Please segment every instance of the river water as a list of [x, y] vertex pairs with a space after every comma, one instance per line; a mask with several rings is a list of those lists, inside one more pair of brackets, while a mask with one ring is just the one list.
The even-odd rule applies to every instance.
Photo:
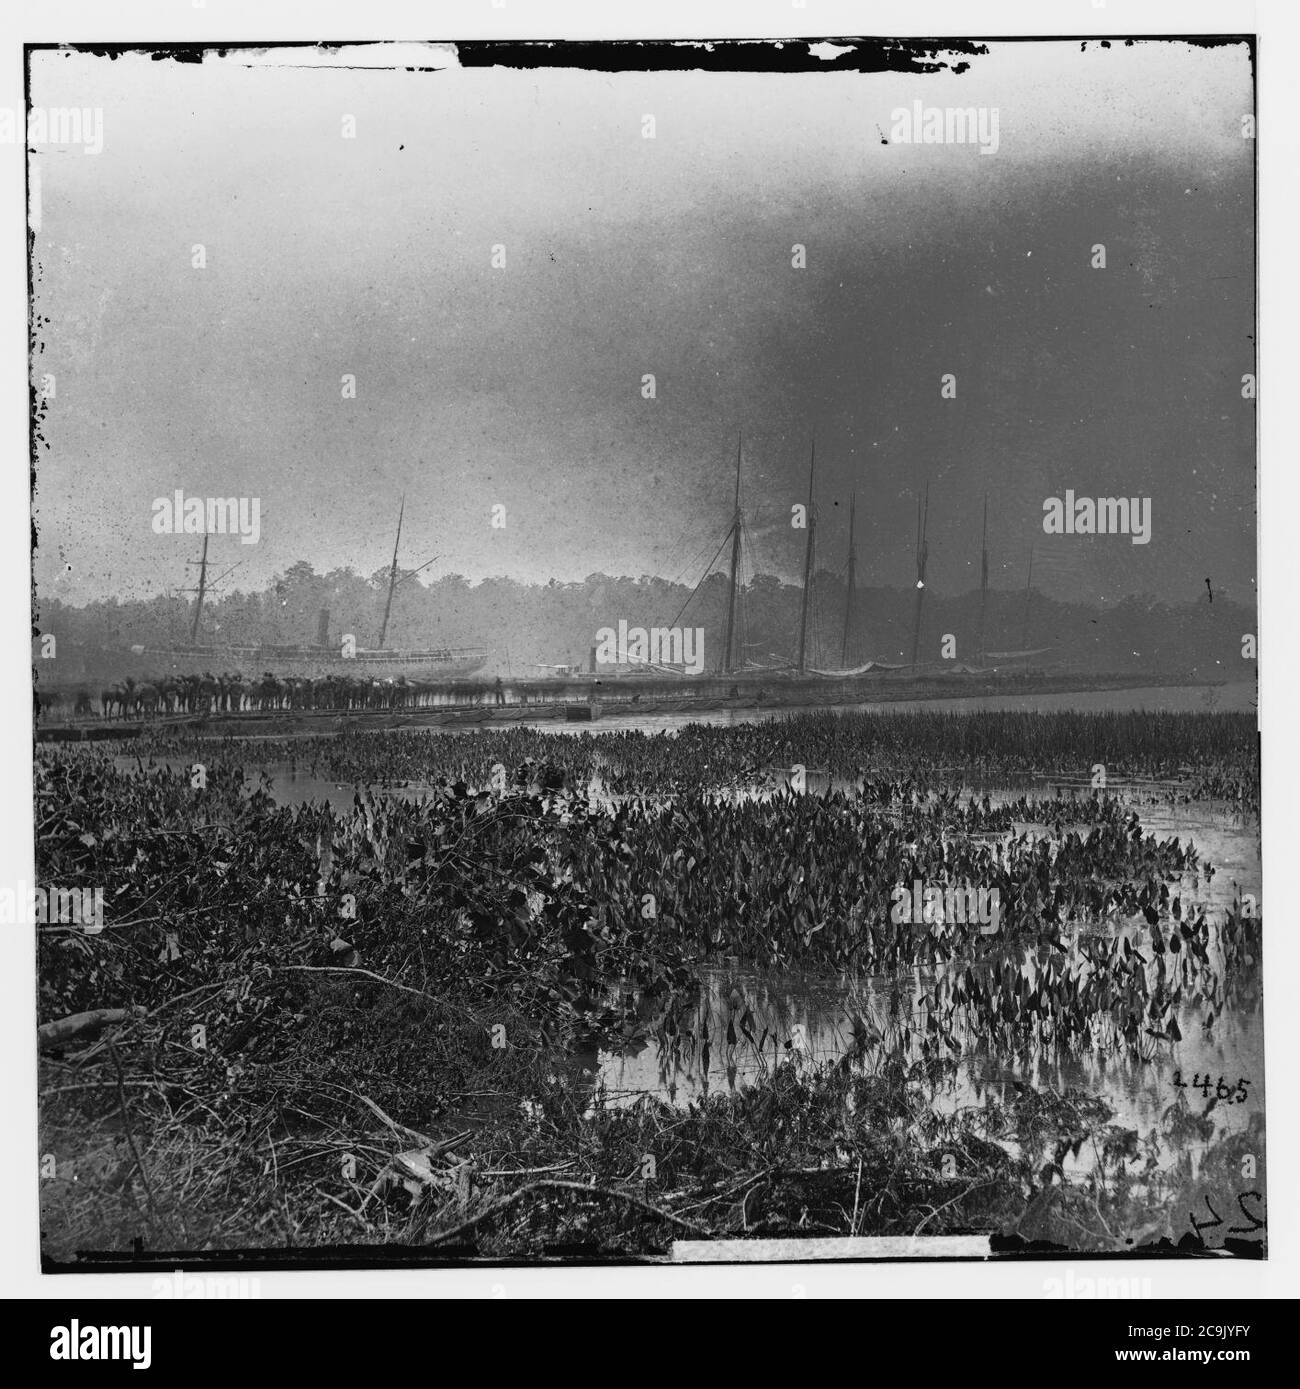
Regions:
[[[699, 1047], [665, 1047], [653, 1040], [632, 1050], [592, 1053], [585, 1061], [608, 1091], [623, 1100], [650, 1093], [678, 1106], [748, 1083], [772, 1068], [774, 1033], [783, 1058], [785, 1039], [798, 1038], [800, 1055], [817, 1062], [838, 1060], [852, 1047], [851, 1016], [883, 1024], [889, 1015], [891, 994], [901, 992], [905, 1005], [914, 1005], [928, 977], [916, 972], [900, 978], [880, 975], [825, 976], [752, 971], [739, 961], [703, 970], [701, 1010], [709, 1019], [712, 1044], [706, 1056]], [[1145, 1059], [1103, 1049], [1063, 1056], [1048, 1052], [1017, 1058], [968, 1046], [956, 1075], [933, 1097], [935, 1109], [948, 1112], [982, 1104], [987, 1094], [1003, 1101], [1016, 1084], [1062, 1092], [1074, 1088], [1103, 1097], [1115, 1112], [1114, 1122], [1144, 1135], [1160, 1126], [1164, 1112], [1181, 1094], [1175, 1080], [1209, 1076], [1212, 1094], [1221, 1076], [1237, 1096], [1240, 1080], [1247, 1098], [1216, 1105], [1220, 1130], [1245, 1129], [1264, 1106], [1262, 989], [1258, 961], [1237, 982], [1232, 1001], [1206, 1030], [1206, 1006], [1186, 1002], [1178, 1013], [1182, 1042], [1152, 1043]], [[1206, 906], [1211, 923], [1222, 919], [1237, 893], [1261, 894], [1258, 827], [1227, 810], [1199, 803], [1188, 807], [1137, 805], [1145, 832], [1192, 842], [1215, 872], [1211, 879], [1188, 873], [1182, 884], [1184, 901]], [[752, 1016], [751, 1032], [768, 1038], [763, 1053], [741, 1035], [734, 1046], [726, 1045], [726, 1029], [747, 1008]], [[1200, 1089], [1182, 1089], [1195, 1113], [1207, 1102]]]
[[[714, 1044], [708, 1051], [680, 1047], [667, 1051], [652, 1041], [621, 1051], [592, 1052], [574, 1059], [619, 1103], [650, 1094], [678, 1107], [753, 1082], [772, 1067], [774, 1037], [783, 1058], [786, 1041], [802, 1034], [801, 1055], [818, 1063], [842, 1058], [851, 1046], [851, 1015], [880, 1019], [887, 1015], [889, 994], [900, 987], [914, 1002], [924, 980], [918, 975], [901, 981], [878, 975], [834, 976], [755, 971], [739, 960], [701, 969], [701, 1012], [708, 1017]], [[1235, 1000], [1206, 1031], [1203, 1008], [1187, 1002], [1178, 1015], [1181, 1043], [1153, 1045], [1147, 1058], [1137, 1060], [1099, 1050], [1064, 1057], [1044, 1054], [1019, 1059], [970, 1049], [958, 1072], [934, 1098], [934, 1108], [949, 1111], [1007, 1097], [1016, 1083], [1063, 1092], [1072, 1088], [1103, 1097], [1115, 1112], [1114, 1122], [1144, 1135], [1160, 1126], [1163, 1114], [1180, 1094], [1174, 1080], [1209, 1076], [1214, 1087], [1221, 1076], [1233, 1092], [1244, 1079], [1247, 1100], [1216, 1105], [1220, 1130], [1245, 1129], [1264, 1104], [1262, 988], [1257, 967], [1240, 981]], [[1211, 923], [1222, 919], [1237, 893], [1251, 893], [1260, 901], [1261, 875], [1258, 821], [1242, 819], [1233, 809], [1204, 802], [1175, 807], [1139, 799], [1132, 802], [1146, 833], [1193, 843], [1215, 875], [1183, 881], [1184, 900], [1207, 906]], [[342, 813], [352, 810], [354, 787], [285, 768], [271, 768], [275, 799], [287, 804], [324, 799]], [[755, 1038], [768, 1034], [762, 1052], [740, 1035], [735, 1046], [725, 1044], [726, 1027], [747, 1007]], [[1200, 1090], [1183, 1090], [1195, 1113], [1205, 1106]], [[424, 790], [405, 786], [385, 793], [417, 799]], [[1024, 795], [1021, 788], [993, 793], [993, 800]], [[741, 1009], [732, 1008], [727, 1000], [737, 989], [744, 1001]]]
[[[1127, 711], [1170, 712], [1245, 712], [1256, 708], [1257, 687], [1254, 681], [1238, 681], [1208, 686], [1155, 686], [1131, 688], [875, 702], [845, 705], [731, 709], [638, 716], [622, 714], [587, 726], [592, 733], [604, 728], [652, 733], [675, 730], [691, 723], [718, 725], [748, 723], [814, 713], [925, 711], [940, 713], [999, 712], [1104, 712]], [[534, 728], [553, 733], [573, 733], [573, 727], [551, 721], [523, 721], [509, 726]]]
[[[811, 1062], [838, 1060], [850, 1049], [852, 1015], [879, 1022], [887, 1016], [891, 993], [915, 1003], [923, 977], [835, 976], [756, 971], [737, 960], [702, 968], [699, 1011], [709, 1019], [712, 1047], [666, 1047], [652, 1040], [621, 1050], [593, 1051], [573, 1059], [616, 1103], [651, 1094], [677, 1107], [750, 1083], [793, 1049]], [[1230, 1002], [1207, 1031], [1203, 1007], [1186, 1002], [1178, 1016], [1182, 1041], [1153, 1043], [1147, 1056], [1137, 1059], [1105, 1048], [1063, 1056], [1047, 1053], [1013, 1057], [976, 1047], [965, 1049], [958, 1071], [932, 1096], [935, 1109], [949, 1112], [1008, 1096], [1016, 1085], [1101, 1095], [1115, 1112], [1114, 1122], [1144, 1135], [1159, 1128], [1167, 1108], [1182, 1094], [1196, 1113], [1207, 1103], [1201, 1089], [1191, 1088], [1192, 1079], [1208, 1077], [1212, 1095], [1221, 1077], [1237, 1097], [1214, 1107], [1220, 1130], [1245, 1129], [1264, 1106], [1262, 989], [1257, 961], [1237, 982]], [[1134, 799], [1145, 833], [1191, 841], [1215, 872], [1212, 880], [1200, 875], [1182, 885], [1184, 900], [1207, 906], [1211, 923], [1221, 919], [1236, 893], [1262, 893], [1258, 820], [1241, 818], [1232, 808], [1205, 802], [1180, 807]], [[967, 709], [1162, 709], [1249, 708], [1255, 686], [1215, 686], [1208, 702], [1205, 689], [1162, 688], [1006, 698], [861, 706], [868, 712], [900, 707]], [[352, 810], [354, 786], [295, 770], [288, 764], [266, 766], [275, 800], [285, 805], [324, 800], [341, 813]], [[608, 728], [659, 733], [690, 722], [741, 723], [798, 712], [769, 710], [611, 719]], [[753, 1034], [765, 1042], [761, 1050], [742, 1036], [728, 1046], [726, 1025], [747, 1008]], [[535, 727], [564, 737], [580, 730], [543, 721]], [[425, 793], [418, 786], [383, 791], [408, 799]], [[740, 1008], [728, 1002], [739, 993]]]

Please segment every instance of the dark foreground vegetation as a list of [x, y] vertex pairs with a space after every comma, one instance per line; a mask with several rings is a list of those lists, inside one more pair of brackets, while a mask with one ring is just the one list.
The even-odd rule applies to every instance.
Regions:
[[[275, 804], [258, 766], [287, 757], [285, 744], [161, 741], [127, 760], [80, 748], [38, 756], [38, 880], [104, 888], [103, 931], [52, 923], [39, 936], [44, 1234], [50, 1259], [121, 1249], [303, 1248], [388, 1241], [460, 1254], [531, 1256], [557, 1250], [654, 1255], [683, 1237], [988, 1233], [1099, 1251], [1185, 1236], [1188, 1205], [1263, 1148], [1262, 1131], [1226, 1135], [1202, 1093], [1178, 1094], [1153, 1133], [1125, 1129], [1098, 1096], [1003, 1085], [956, 1111], [939, 1100], [957, 1068], [977, 1056], [1028, 1059], [1090, 1052], [1138, 1066], [1180, 1045], [1179, 1016], [1210, 1030], [1226, 1010], [1257, 1005], [1261, 920], [1248, 898], [1214, 911], [1203, 900], [1214, 870], [1191, 844], [1144, 833], [1134, 798], [1258, 808], [1254, 721], [1237, 715], [923, 715], [815, 716], [662, 737], [618, 733], [566, 739], [517, 730], [459, 735], [349, 734], [291, 744], [298, 765], [360, 785], [350, 812]], [[789, 1019], [764, 1008], [745, 985], [702, 988], [703, 970], [740, 965], [874, 976], [874, 1002], [848, 1006], [839, 1054], [809, 1060]], [[592, 1075], [597, 1052], [651, 1049], [666, 1073], [684, 1058], [740, 1063], [753, 1082], [682, 1106], [603, 1091]], [[998, 891], [1001, 922], [893, 919], [891, 892], [912, 881]], [[793, 790], [794, 765], [826, 777], [820, 792]], [[421, 791], [399, 799], [364, 787], [406, 782]]]

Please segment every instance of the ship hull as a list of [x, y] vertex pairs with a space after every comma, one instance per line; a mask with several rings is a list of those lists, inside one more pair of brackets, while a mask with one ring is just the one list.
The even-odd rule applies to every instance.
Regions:
[[132, 649], [128, 657], [143, 679], [165, 675], [236, 674], [245, 678], [258, 678], [268, 671], [278, 677], [291, 676], [315, 680], [344, 677], [357, 679], [443, 682], [468, 677], [485, 665], [487, 653], [479, 650], [451, 649], [425, 651], [358, 651], [354, 657], [345, 657], [335, 651], [309, 648], [197, 646], [193, 647]]

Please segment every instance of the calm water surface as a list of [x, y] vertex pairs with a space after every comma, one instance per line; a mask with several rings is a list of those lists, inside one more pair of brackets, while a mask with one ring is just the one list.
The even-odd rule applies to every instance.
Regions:
[[[703, 969], [701, 1010], [707, 1014], [712, 1043], [706, 1058], [699, 1046], [665, 1047], [653, 1040], [632, 1050], [594, 1052], [584, 1060], [607, 1090], [627, 1100], [648, 1092], [678, 1106], [749, 1083], [772, 1069], [774, 1033], [780, 1057], [787, 1055], [783, 1042], [802, 1028], [802, 1054], [819, 1063], [841, 1059], [851, 1047], [851, 1016], [856, 1015], [880, 1027], [889, 1018], [895, 997], [910, 1011], [933, 974], [832, 976], [753, 971], [737, 960], [732, 966]], [[1104, 1098], [1116, 1114], [1112, 1122], [1145, 1134], [1159, 1127], [1165, 1110], [1182, 1092], [1195, 1113], [1205, 1109], [1201, 1090], [1179, 1090], [1174, 1081], [1209, 1074], [1212, 1088], [1221, 1076], [1230, 1088], [1246, 1080], [1246, 1102], [1218, 1103], [1214, 1112], [1221, 1132], [1248, 1128], [1252, 1115], [1264, 1113], [1263, 1023], [1261, 973], [1258, 961], [1237, 978], [1227, 1005], [1206, 1030], [1207, 1005], [1186, 1002], [1178, 1012], [1181, 1043], [1154, 1042], [1142, 1058], [1106, 1046], [1062, 1056], [1048, 1050], [1018, 1058], [979, 1049], [978, 1039], [966, 1039], [958, 1074], [934, 1094], [934, 1107], [942, 1113], [1010, 1097], [1016, 1084], [1061, 1092], [1073, 1088]], [[1183, 875], [1183, 900], [1207, 907], [1211, 924], [1223, 917], [1237, 892], [1261, 893], [1258, 823], [1203, 803], [1175, 808], [1137, 804], [1145, 832], [1193, 843], [1215, 874], [1208, 882], [1202, 874]], [[734, 1047], [725, 1043], [727, 1024], [748, 1007], [755, 1036], [769, 1033], [762, 1054], [742, 1036]], [[1132, 923], [1097, 924], [1096, 929], [1132, 932]], [[738, 1009], [727, 1001], [736, 989], [744, 1000]]]
[[[925, 981], [918, 972], [902, 977], [793, 974], [754, 970], [737, 961], [701, 969], [701, 1009], [709, 1018], [712, 1046], [665, 1046], [652, 1040], [622, 1051], [595, 1051], [574, 1060], [613, 1096], [627, 1102], [647, 1093], [679, 1106], [759, 1079], [785, 1051], [785, 1041], [798, 1036], [802, 1055], [814, 1061], [837, 1060], [849, 1050], [851, 1016], [882, 1022], [889, 1016], [892, 995], [911, 1009]], [[1258, 963], [1240, 978], [1229, 1005], [1207, 1031], [1203, 1005], [1185, 1004], [1179, 1015], [1181, 1043], [1153, 1043], [1149, 1055], [1137, 1058], [1102, 1048], [1062, 1057], [1050, 1052], [1013, 1058], [966, 1046], [957, 1075], [933, 1095], [936, 1109], [952, 1110], [1010, 1096], [1015, 1084], [1063, 1091], [1072, 1087], [1103, 1097], [1115, 1112], [1115, 1122], [1147, 1135], [1180, 1093], [1174, 1082], [1205, 1074], [1232, 1087], [1245, 1080], [1248, 1100], [1215, 1107], [1220, 1130], [1245, 1128], [1264, 1107], [1262, 991]], [[1193, 873], [1182, 882], [1183, 898], [1209, 907], [1211, 923], [1221, 918], [1237, 892], [1261, 893], [1259, 823], [1212, 802], [1176, 807], [1134, 800], [1146, 833], [1191, 842], [1215, 872], [1212, 880]], [[961, 712], [978, 709], [1163, 709], [1250, 708], [1255, 686], [1247, 683], [1212, 690], [1171, 688], [862, 705], [864, 711], [916, 708]], [[804, 711], [770, 709], [622, 718], [581, 729], [545, 721], [530, 726], [559, 735], [609, 730], [671, 731], [690, 722], [745, 723]], [[266, 765], [275, 799], [288, 806], [323, 800], [345, 814], [353, 808], [354, 785], [308, 774], [286, 763]], [[745, 1007], [751, 1012], [753, 1034], [765, 1042], [761, 1051], [743, 1037], [728, 1046], [725, 1029]], [[385, 788], [384, 794], [417, 800], [428, 787]], [[1183, 1090], [1195, 1112], [1205, 1106], [1200, 1090]], [[738, 1011], [727, 1000], [737, 989], [744, 1000]], [[999, 791], [998, 798], [1023, 796], [1021, 789]]]

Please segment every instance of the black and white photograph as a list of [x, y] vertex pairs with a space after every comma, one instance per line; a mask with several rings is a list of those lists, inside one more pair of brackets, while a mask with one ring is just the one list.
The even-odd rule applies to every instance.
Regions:
[[0, 905], [35, 928], [36, 1069], [10, 1078], [38, 1118], [40, 1267], [48, 1275], [156, 1272], [162, 1298], [217, 1269], [229, 1292], [275, 1269], [658, 1267], [667, 1283], [693, 1265], [1039, 1260], [1044, 1297], [1094, 1296], [1091, 1259], [1108, 1260], [1100, 1297], [1149, 1297], [1152, 1262], [1246, 1263], [1268, 1258], [1270, 1086], [1286, 1059], [1264, 1051], [1265, 1009], [1289, 1007], [1265, 961], [1261, 847], [1256, 40], [1252, 32], [1124, 34], [1117, 36], [533, 41], [510, 37], [359, 42], [30, 42], [9, 140], [26, 144], [34, 865]]

